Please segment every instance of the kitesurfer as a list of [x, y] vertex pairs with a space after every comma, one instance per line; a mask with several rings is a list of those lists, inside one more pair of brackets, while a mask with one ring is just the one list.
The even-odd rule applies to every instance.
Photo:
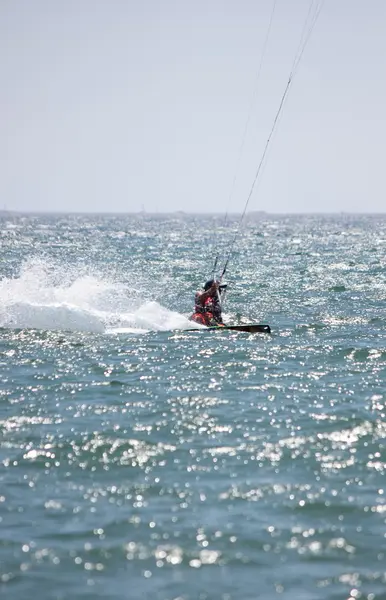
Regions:
[[195, 293], [195, 304], [194, 313], [189, 319], [206, 326], [223, 326], [221, 303], [220, 297], [226, 288], [225, 284], [220, 286], [220, 282], [214, 280], [210, 280], [205, 283], [203, 290]]

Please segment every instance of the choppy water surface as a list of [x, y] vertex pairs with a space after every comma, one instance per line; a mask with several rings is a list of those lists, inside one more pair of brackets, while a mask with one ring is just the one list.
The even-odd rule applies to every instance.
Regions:
[[292, 217], [263, 216], [246, 224], [229, 267], [229, 290], [225, 308], [228, 321], [265, 321], [272, 326], [272, 336], [227, 332], [187, 332], [193, 292], [210, 274], [216, 250], [228, 248], [237, 220], [224, 227], [220, 217], [157, 216], [2, 216], [1, 227], [0, 336], [0, 589], [2, 597], [22, 600], [35, 594], [40, 600], [89, 598], [169, 600], [336, 599], [386, 599], [386, 409], [385, 405], [386, 345], [386, 216]]

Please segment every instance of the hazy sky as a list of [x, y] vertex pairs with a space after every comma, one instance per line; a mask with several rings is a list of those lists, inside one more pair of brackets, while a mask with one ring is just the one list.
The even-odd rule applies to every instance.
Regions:
[[[273, 20], [233, 197], [228, 205], [243, 133], [250, 108], [274, 0], [18, 0], [0, 0], [0, 208], [23, 210], [130, 211], [182, 211], [203, 212], [242, 211], [288, 77], [311, 0], [277, 0]], [[248, 209], [275, 212], [386, 211], [385, 157], [386, 123], [386, 0], [326, 0], [304, 55], [273, 140], [260, 182], [251, 199]]]

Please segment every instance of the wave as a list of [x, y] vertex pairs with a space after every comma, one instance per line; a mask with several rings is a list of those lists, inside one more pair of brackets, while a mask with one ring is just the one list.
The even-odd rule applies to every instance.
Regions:
[[88, 274], [83, 270], [47, 262], [42, 260], [33, 260], [25, 262], [21, 269], [19, 277], [0, 280], [0, 327], [8, 329], [31, 329], [77, 331], [99, 333], [143, 333], [149, 331], [163, 331], [177, 329], [188, 329], [193, 326], [184, 315], [171, 311], [154, 301], [143, 299], [148, 297], [148, 291], [129, 287], [120, 282], [116, 282], [103, 277]]

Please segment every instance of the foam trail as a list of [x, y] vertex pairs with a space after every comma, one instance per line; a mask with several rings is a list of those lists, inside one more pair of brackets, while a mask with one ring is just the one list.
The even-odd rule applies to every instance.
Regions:
[[124, 332], [125, 328], [128, 329], [135, 327], [139, 327], [146, 331], [168, 331], [178, 329], [187, 329], [192, 327], [192, 323], [184, 316], [176, 312], [168, 310], [156, 302], [147, 302], [141, 306], [132, 314], [121, 315], [121, 322], [119, 327], [110, 328], [109, 332]]
[[21, 269], [19, 277], [3, 279], [0, 283], [0, 328], [31, 328], [45, 330], [64, 330], [100, 333], [143, 333], [150, 330], [157, 331], [188, 328], [192, 325], [184, 316], [166, 309], [156, 302], [141, 302], [141, 290], [131, 290], [120, 282], [111, 281], [60, 265], [35, 260], [26, 262]]

